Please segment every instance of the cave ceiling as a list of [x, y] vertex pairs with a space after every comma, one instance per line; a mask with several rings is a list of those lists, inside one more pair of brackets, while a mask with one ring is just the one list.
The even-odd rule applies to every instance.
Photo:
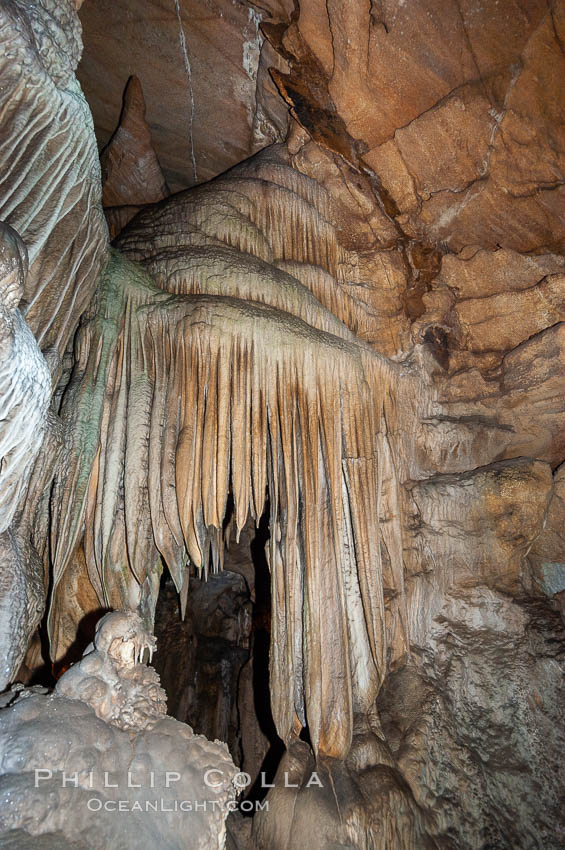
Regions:
[[[241, 850], [560, 850], [565, 840], [564, 618], [565, 606], [565, 3], [533, 0], [309, 0], [252, 4], [233, 0], [0, 0], [0, 683], [0, 840], [17, 850], [40, 838], [46, 848], [166, 847]], [[96, 773], [175, 769], [183, 779], [177, 793], [202, 798], [204, 770], [220, 771], [222, 808], [189, 821], [182, 812], [154, 818], [142, 840], [137, 814], [118, 819], [105, 809], [99, 824], [82, 796], [55, 784], [77, 764]], [[253, 786], [246, 801], [266, 802], [251, 818], [224, 808], [240, 795], [238, 768]], [[37, 766], [51, 774], [38, 791]], [[106, 783], [95, 794], [111, 802]]]
[[92, 110], [99, 145], [105, 145], [113, 134], [120, 116], [124, 86], [130, 76], [135, 75], [140, 79], [147, 104], [147, 119], [165, 176], [172, 190], [177, 190], [209, 180], [272, 142], [281, 141], [286, 135], [287, 111], [268, 72], [270, 67], [283, 67], [284, 63], [264, 39], [259, 26], [274, 13], [285, 14], [283, 7], [234, 2], [176, 2], [172, 0], [139, 3], [135, 0], [103, 0], [82, 6], [80, 14], [85, 46], [78, 77]]

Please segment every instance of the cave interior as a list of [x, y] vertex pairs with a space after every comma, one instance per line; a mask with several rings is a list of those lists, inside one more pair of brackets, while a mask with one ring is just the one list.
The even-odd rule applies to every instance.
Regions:
[[126, 850], [161, 846], [170, 850], [559, 850], [565, 846], [565, 4], [556, 0], [0, 0], [0, 844], [12, 850]]

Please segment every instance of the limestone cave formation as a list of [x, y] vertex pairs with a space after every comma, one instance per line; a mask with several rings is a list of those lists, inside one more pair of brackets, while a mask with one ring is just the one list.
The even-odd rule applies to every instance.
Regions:
[[565, 48], [565, 2], [554, 0], [0, 0], [0, 845], [13, 850], [304, 850], [561, 850], [565, 845]]

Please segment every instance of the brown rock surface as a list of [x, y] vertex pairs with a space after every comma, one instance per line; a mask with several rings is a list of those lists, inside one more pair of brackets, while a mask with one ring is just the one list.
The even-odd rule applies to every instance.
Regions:
[[562, 465], [554, 474], [553, 487], [545, 517], [543, 529], [533, 543], [528, 554], [528, 561], [532, 569], [532, 577], [534, 589], [548, 595], [558, 602], [565, 617], [562, 605], [564, 599], [565, 583], [565, 566], [563, 562], [565, 551], [565, 469]]
[[[43, 267], [45, 320], [62, 350], [81, 319], [54, 398], [66, 431], [53, 489], [46, 471], [60, 449], [48, 443], [30, 479], [34, 500], [24, 512], [49, 578], [52, 654], [68, 649], [84, 621], [104, 607], [135, 608], [149, 625], [156, 614], [167, 652], [161, 659], [176, 710], [226, 738], [255, 780], [268, 742], [278, 741], [278, 780], [248, 839], [264, 850], [336, 846], [369, 850], [559, 850], [563, 843], [565, 737], [562, 720], [563, 609], [562, 471], [565, 458], [565, 292], [563, 192], [564, 5], [500, 0], [482, 4], [351, 0], [264, 6], [92, 0], [81, 8], [88, 47], [81, 77], [91, 96], [99, 141], [113, 133], [124, 83], [136, 72], [148, 97], [147, 125], [137, 84], [129, 88], [121, 126], [104, 154], [105, 187], [116, 250], [100, 276], [107, 235], [100, 225], [100, 180], [94, 175], [92, 133], [60, 149], [84, 216], [78, 232], [64, 179], [52, 191], [64, 206], [51, 208], [41, 182], [22, 219]], [[33, 67], [52, 62], [33, 97], [59, 103], [73, 86], [62, 35], [41, 25], [49, 0], [29, 11], [37, 42]], [[245, 546], [252, 522], [263, 527], [265, 596], [259, 612], [250, 563], [224, 544], [240, 532]], [[256, 673], [261, 637], [263, 686], [269, 676], [272, 738], [259, 723]], [[21, 599], [30, 606], [41, 596], [39, 558], [22, 558], [36, 584]], [[4, 182], [8, 205], [28, 173], [18, 159]], [[152, 204], [165, 191], [156, 160], [173, 188], [215, 179]], [[37, 143], [53, 162], [52, 121]], [[72, 17], [70, 58], [78, 58], [77, 22]], [[318, 766], [324, 790], [306, 782]], [[82, 275], [84, 257], [92, 258], [93, 280]], [[186, 605], [190, 622], [170, 621]], [[65, 266], [69, 239], [77, 266]], [[19, 117], [7, 111], [11, 139]], [[193, 567], [210, 582], [195, 584]]]
[[[524, 558], [533, 542], [542, 530], [553, 484], [549, 465], [523, 459], [494, 464], [460, 476], [438, 476], [412, 486], [410, 493], [418, 512], [415, 523], [416, 543], [423, 553], [421, 561], [426, 562], [425, 552], [434, 551], [438, 570], [444, 571], [446, 584], [454, 594], [459, 589], [482, 585], [504, 592], [519, 594], [528, 583]], [[422, 610], [419, 599], [413, 616], [421, 616]], [[469, 544], [462, 550], [461, 543], [463, 539]]]
[[546, 277], [538, 284], [526, 290], [508, 292], [486, 297], [459, 301], [454, 310], [467, 346], [474, 351], [509, 351], [539, 332], [560, 322], [565, 318], [565, 275], [551, 275]]
[[169, 194], [168, 188], [151, 141], [151, 133], [145, 121], [146, 107], [141, 84], [137, 77], [132, 76], [128, 81], [124, 94], [124, 103], [119, 126], [101, 155], [102, 187], [102, 202], [105, 207], [129, 205], [133, 206], [160, 201]]
[[[91, 106], [100, 145], [105, 145], [113, 133], [120, 114], [122, 92], [126, 81], [133, 73], [141, 80], [147, 103], [147, 119], [167, 182], [175, 190], [207, 180], [237, 163], [261, 147], [280, 139], [286, 130], [287, 110], [278, 97], [267, 71], [268, 66], [279, 64], [280, 60], [264, 42], [259, 27], [267, 11], [252, 4], [225, 2], [211, 4], [205, 0], [150, 0], [142, 4], [135, 0], [96, 0], [82, 5], [80, 16], [84, 35], [85, 51], [79, 72], [80, 81]], [[127, 20], [127, 36], [122, 28]]]

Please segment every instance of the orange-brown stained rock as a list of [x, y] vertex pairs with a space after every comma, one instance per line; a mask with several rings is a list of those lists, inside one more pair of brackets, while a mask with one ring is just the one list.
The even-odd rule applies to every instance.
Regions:
[[534, 542], [528, 554], [528, 563], [532, 570], [532, 579], [531, 592], [540, 593], [552, 597], [561, 609], [565, 598], [565, 567], [563, 561], [565, 542], [565, 467], [561, 466], [554, 474], [552, 491], [550, 497], [543, 529]]
[[481, 298], [459, 301], [454, 309], [467, 347], [475, 351], [508, 351], [513, 349], [525, 340], [545, 329], [565, 320], [565, 275], [549, 275], [532, 287], [518, 292], [513, 291]]
[[151, 132], [145, 120], [146, 107], [141, 84], [137, 76], [132, 76], [126, 86], [120, 125], [101, 155], [102, 185], [103, 190], [102, 199], [104, 207], [132, 206], [159, 201], [170, 194], [151, 140]]
[[91, 0], [83, 5], [80, 12], [85, 49], [79, 72], [80, 81], [93, 113], [99, 145], [106, 145], [114, 132], [120, 113], [123, 89], [128, 78], [134, 73], [142, 80], [147, 107], [147, 118], [162, 168], [168, 184], [173, 191], [207, 180], [228, 169], [267, 144], [282, 140], [286, 132], [288, 111], [268, 73], [269, 66], [284, 68], [285, 64], [264, 41], [258, 26], [268, 15], [266, 8], [222, 0], [212, 8], [206, 0], [179, 0], [177, 13], [175, 0]]

